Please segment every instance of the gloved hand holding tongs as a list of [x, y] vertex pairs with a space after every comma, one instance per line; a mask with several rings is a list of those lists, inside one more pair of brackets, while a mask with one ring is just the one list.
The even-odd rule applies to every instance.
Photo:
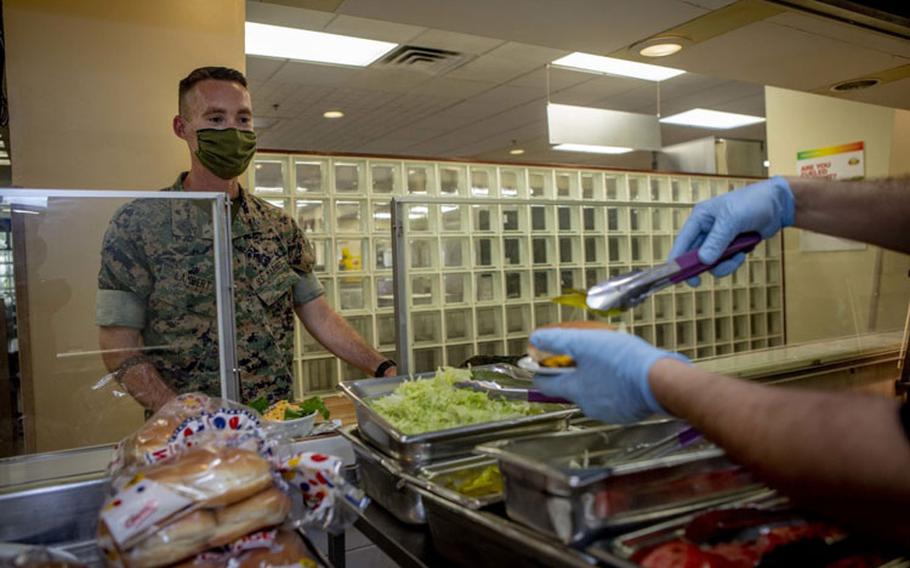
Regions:
[[[588, 308], [606, 311], [630, 309], [660, 289], [684, 281], [697, 286], [697, 275], [710, 269], [717, 276], [728, 275], [741, 265], [746, 255], [764, 238], [768, 238], [782, 228], [793, 224], [795, 206], [792, 192], [784, 179], [776, 177], [698, 204], [682, 229], [670, 253], [670, 261], [647, 270], [625, 274], [598, 284], [588, 290], [586, 301]], [[586, 415], [609, 422], [622, 423], [637, 421], [664, 410], [653, 396], [648, 381], [649, 370], [658, 359], [671, 358], [687, 361], [685, 357], [656, 348], [635, 335], [589, 329], [542, 329], [533, 333], [530, 341], [536, 348], [571, 355], [576, 362], [576, 371], [558, 376], [535, 376], [535, 385], [542, 393], [575, 401]]]

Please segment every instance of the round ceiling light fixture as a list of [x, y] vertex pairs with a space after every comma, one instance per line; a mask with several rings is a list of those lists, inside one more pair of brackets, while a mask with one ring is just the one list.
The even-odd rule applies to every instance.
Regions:
[[851, 80], [838, 83], [832, 86], [830, 90], [834, 92], [847, 92], [865, 89], [875, 86], [881, 83], [881, 80], [876, 78], [865, 78], [863, 79]]
[[687, 46], [691, 43], [688, 39], [678, 36], [660, 36], [651, 38], [633, 45], [633, 49], [637, 50], [640, 55], [651, 58], [666, 57], [677, 53]]
[[341, 118], [345, 116], [343, 112], [339, 110], [330, 110], [323, 113], [324, 118], [330, 119], [334, 119]]
[[509, 150], [509, 154], [515, 156], [524, 154], [525, 150], [517, 146], [517, 140], [513, 139], [511, 142], [511, 149]]

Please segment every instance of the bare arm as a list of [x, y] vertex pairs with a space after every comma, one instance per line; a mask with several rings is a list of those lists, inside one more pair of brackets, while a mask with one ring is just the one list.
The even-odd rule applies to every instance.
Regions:
[[[145, 408], [155, 411], [177, 394], [168, 386], [151, 363], [146, 361], [129, 366], [124, 372], [120, 380], [121, 385], [131, 396]], [[100, 326], [99, 341], [105, 365], [110, 372], [116, 372], [124, 362], [131, 358], [143, 354], [138, 348], [143, 346], [140, 330], [134, 328], [115, 326]]]
[[910, 254], [910, 234], [907, 230], [907, 220], [910, 216], [910, 178], [897, 178], [834, 182], [817, 178], [787, 178], [795, 199], [795, 226], [817, 232], [851, 239]]
[[729, 453], [737, 461], [753, 469], [769, 483], [802, 503], [858, 530], [905, 543], [910, 539], [910, 519], [905, 515], [910, 503], [910, 446], [901, 426], [896, 402], [879, 396], [806, 391], [765, 386], [715, 375], [670, 359], [661, 359], [650, 369], [649, 382], [656, 399], [671, 413], [688, 421]]
[[[347, 321], [333, 310], [324, 297], [324, 295], [303, 304], [295, 305], [295, 311], [311, 335], [335, 355], [365, 372], [368, 376], [372, 376], [376, 369], [386, 358], [365, 342], [363, 338], [353, 329]], [[396, 367], [391, 367], [385, 371], [385, 376], [393, 376], [398, 373]]]

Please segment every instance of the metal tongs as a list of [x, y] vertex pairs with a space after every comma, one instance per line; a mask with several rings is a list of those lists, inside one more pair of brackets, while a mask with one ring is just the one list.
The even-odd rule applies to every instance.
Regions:
[[755, 231], [738, 235], [716, 263], [709, 265], [702, 263], [698, 258], [698, 249], [691, 250], [673, 260], [648, 269], [629, 272], [597, 284], [587, 291], [586, 303], [589, 309], [606, 311], [631, 309], [639, 304], [652, 294], [666, 287], [677, 284], [712, 269], [722, 262], [731, 258], [740, 252], [745, 253], [751, 252], [761, 240], [761, 236]]
[[454, 384], [458, 388], [464, 388], [485, 393], [489, 396], [500, 399], [541, 403], [566, 404], [574, 404], [573, 402], [562, 398], [548, 396], [533, 388], [528, 388], [533, 378], [533, 373], [513, 365], [503, 364], [497, 364], [472, 369], [473, 377], [469, 380], [459, 381]]

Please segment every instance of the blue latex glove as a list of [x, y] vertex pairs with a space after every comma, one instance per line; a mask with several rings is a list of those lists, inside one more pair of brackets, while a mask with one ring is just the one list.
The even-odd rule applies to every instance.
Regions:
[[[690, 250], [700, 247], [698, 255], [700, 261], [706, 264], [713, 264], [739, 233], [758, 231], [763, 239], [769, 238], [783, 228], [794, 225], [795, 205], [793, 194], [787, 181], [779, 175], [771, 178], [704, 201], [697, 204], [678, 235], [669, 254], [670, 261]], [[711, 272], [718, 277], [727, 276], [735, 271], [745, 260], [745, 253], [740, 253], [716, 266]], [[687, 281], [694, 286], [700, 285], [700, 280], [696, 277]]]
[[571, 355], [575, 359], [577, 371], [558, 375], [535, 375], [534, 386], [546, 395], [566, 398], [576, 403], [587, 416], [611, 423], [626, 423], [639, 421], [653, 414], [665, 412], [652, 394], [647, 376], [653, 364], [661, 358], [674, 358], [688, 363], [685, 357], [658, 349], [634, 335], [606, 330], [557, 328], [537, 330], [530, 337], [530, 344], [546, 351]]

